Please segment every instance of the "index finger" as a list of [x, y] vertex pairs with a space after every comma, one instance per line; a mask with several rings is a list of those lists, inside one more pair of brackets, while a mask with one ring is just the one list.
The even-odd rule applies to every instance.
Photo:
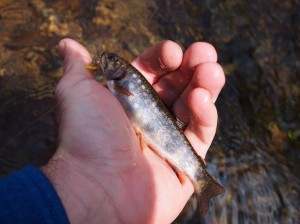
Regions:
[[169, 40], [165, 40], [150, 48], [146, 50], [136, 59], [132, 63], [132, 65], [142, 72], [145, 77], [152, 85], [156, 83], [159, 78], [164, 74], [168, 72], [176, 70], [181, 65], [183, 57], [183, 53], [181, 48], [178, 44], [174, 42]]
[[210, 44], [206, 42], [195, 42], [189, 46], [184, 55], [182, 63], [181, 70], [185, 73], [189, 74], [193, 74], [195, 69], [199, 64], [209, 62], [217, 62], [217, 53], [214, 47]]

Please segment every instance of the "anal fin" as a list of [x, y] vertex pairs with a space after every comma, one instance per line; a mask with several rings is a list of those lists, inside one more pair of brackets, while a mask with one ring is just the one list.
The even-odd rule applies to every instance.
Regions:
[[136, 134], [138, 138], [140, 145], [141, 149], [144, 150], [148, 145], [144, 139], [143, 140], [142, 133], [138, 131], [136, 131]]
[[184, 185], [186, 183], [186, 179], [184, 178], [186, 178], [185, 174], [174, 165], [168, 160], [166, 158], [166, 161], [168, 164], [172, 169], [175, 173], [177, 177], [181, 184], [182, 185]]

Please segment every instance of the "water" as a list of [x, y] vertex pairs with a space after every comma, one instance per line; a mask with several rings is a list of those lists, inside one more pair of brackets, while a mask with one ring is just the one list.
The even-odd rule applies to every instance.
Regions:
[[219, 117], [218, 132], [207, 158], [209, 171], [226, 186], [226, 194], [214, 199], [208, 215], [203, 218], [197, 213], [196, 202], [192, 198], [176, 223], [300, 223], [300, 215], [297, 211], [300, 204], [300, 178], [298, 173], [300, 169], [300, 25], [300, 1], [218, 1], [214, 0], [198, 1], [116, 1], [85, 1], [81, 0], [65, 1], [50, 1], [32, 0], [24, 1], [2, 0], [0, 4], [0, 85], [1, 89], [0, 100], [1, 104], [0, 115], [0, 174], [4, 175], [31, 163], [41, 166], [55, 153], [57, 128], [55, 102], [53, 91], [62, 73], [62, 64], [55, 46], [62, 37], [71, 37], [81, 42], [93, 53], [102, 49], [117, 52], [131, 61], [146, 48], [164, 39], [171, 39], [177, 42], [184, 48], [194, 41], [208, 41], [215, 46], [219, 54], [219, 61], [225, 69], [227, 82], [217, 102]]

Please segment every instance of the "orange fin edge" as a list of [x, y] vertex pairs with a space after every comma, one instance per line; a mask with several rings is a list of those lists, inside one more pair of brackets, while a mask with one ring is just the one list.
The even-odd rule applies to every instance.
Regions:
[[176, 175], [178, 179], [182, 186], [183, 185], [186, 183], [186, 179], [184, 178], [186, 178], [185, 174], [174, 165], [168, 160], [166, 158], [166, 161], [168, 164], [172, 169]]
[[135, 131], [140, 144], [141, 149], [144, 150], [148, 145], [144, 139], [143, 140], [142, 133], [138, 131]]
[[206, 167], [206, 162], [200, 155], [199, 158], [204, 168]]
[[115, 90], [124, 95], [129, 96], [134, 95], [132, 93], [122, 86], [116, 83], [115, 84], [114, 86]]
[[84, 67], [89, 70], [94, 71], [98, 70], [97, 69], [97, 67], [92, 65], [85, 65]]

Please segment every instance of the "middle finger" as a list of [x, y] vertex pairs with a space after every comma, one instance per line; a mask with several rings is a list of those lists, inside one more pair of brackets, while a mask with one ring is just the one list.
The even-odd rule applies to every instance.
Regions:
[[225, 82], [225, 76], [222, 67], [217, 63], [202, 63], [196, 67], [193, 77], [185, 89], [182, 93], [177, 99], [173, 105], [173, 110], [177, 117], [184, 122], [187, 123], [189, 122], [189, 109], [187, 105], [188, 98], [193, 89], [200, 88], [204, 89], [210, 94], [211, 100], [214, 103]]
[[181, 64], [180, 68], [175, 71], [168, 73], [163, 76], [161, 76], [159, 80], [155, 83], [154, 87], [161, 97], [166, 104], [170, 106], [170, 105], [174, 104], [175, 101], [181, 94], [190, 82], [198, 65], [205, 63], [212, 62], [217, 62], [217, 54], [213, 46], [207, 43], [203, 42], [196, 42], [191, 45], [186, 51], [183, 56], [182, 64]]

